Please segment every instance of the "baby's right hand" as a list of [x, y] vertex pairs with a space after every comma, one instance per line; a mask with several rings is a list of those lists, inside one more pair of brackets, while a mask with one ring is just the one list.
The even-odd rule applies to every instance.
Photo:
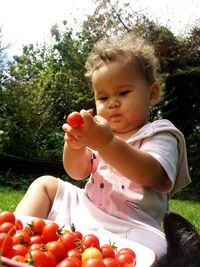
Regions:
[[64, 139], [70, 147], [77, 150], [83, 147], [85, 145], [83, 144], [79, 141], [78, 141], [76, 137], [70, 133], [70, 128], [72, 127], [68, 124], [67, 123], [63, 124], [62, 128], [65, 133]]

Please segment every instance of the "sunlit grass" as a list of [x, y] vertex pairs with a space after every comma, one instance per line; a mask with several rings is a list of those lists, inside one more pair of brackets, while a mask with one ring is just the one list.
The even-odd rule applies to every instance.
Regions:
[[181, 200], [170, 200], [170, 210], [180, 214], [181, 215], [191, 222], [197, 229], [199, 233], [200, 231], [200, 203], [199, 201]]
[[23, 196], [25, 192], [23, 191], [17, 191], [12, 189], [6, 188], [0, 188], [0, 211], [6, 210], [13, 211], [14, 211], [16, 206], [19, 202]]
[[[200, 202], [196, 201], [182, 200], [173, 199], [169, 201], [169, 204], [170, 210], [180, 214], [190, 221], [193, 225], [194, 224], [198, 231], [200, 232]], [[18, 191], [6, 188], [0, 188], [0, 211], [7, 210], [14, 211], [17, 205], [23, 196], [25, 192], [26, 191]]]

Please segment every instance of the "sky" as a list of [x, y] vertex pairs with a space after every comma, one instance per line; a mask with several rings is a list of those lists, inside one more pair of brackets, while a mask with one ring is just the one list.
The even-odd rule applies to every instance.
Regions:
[[[75, 27], [79, 24], [76, 23], [83, 21], [87, 15], [92, 14], [95, 7], [94, 0], [0, 0], [0, 27], [2, 27], [3, 45], [9, 44], [9, 48], [7, 51], [8, 56], [12, 56], [16, 54], [20, 54], [23, 45], [33, 43], [40, 43], [49, 42], [50, 38], [50, 29], [55, 24], [61, 25], [63, 20], [67, 20], [69, 26]], [[157, 21], [163, 25], [169, 27], [175, 35], [184, 34], [189, 27], [194, 24], [196, 20], [200, 20], [200, 0], [130, 0], [134, 11], [141, 11], [151, 19]], [[127, 2], [127, 0], [118, 0], [121, 1]]]

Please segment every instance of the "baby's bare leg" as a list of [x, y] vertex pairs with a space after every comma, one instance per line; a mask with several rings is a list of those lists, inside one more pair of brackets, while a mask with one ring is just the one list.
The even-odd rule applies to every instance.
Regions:
[[57, 178], [56, 178], [52, 176], [41, 176], [32, 183], [28, 189], [26, 193], [16, 208], [15, 213], [18, 214], [32, 216], [38, 217], [46, 219], [50, 210], [55, 197], [57, 191], [58, 183]]

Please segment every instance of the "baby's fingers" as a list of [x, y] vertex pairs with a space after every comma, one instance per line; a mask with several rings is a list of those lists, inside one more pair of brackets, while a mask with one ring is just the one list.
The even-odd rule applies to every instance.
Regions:
[[68, 130], [68, 124], [66, 123], [65, 122], [62, 126], [62, 130], [65, 132], [69, 131]]

